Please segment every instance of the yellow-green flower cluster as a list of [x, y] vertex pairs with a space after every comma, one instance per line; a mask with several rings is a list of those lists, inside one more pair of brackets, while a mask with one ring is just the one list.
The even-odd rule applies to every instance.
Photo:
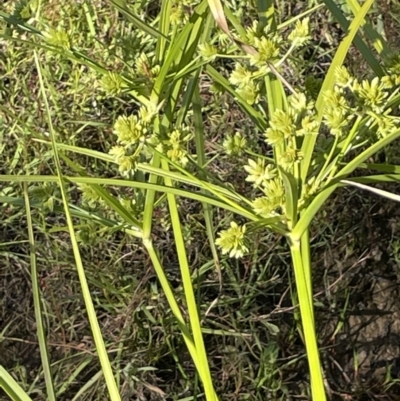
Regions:
[[273, 63], [277, 60], [279, 56], [279, 52], [280, 38], [276, 37], [272, 38], [263, 37], [261, 38], [255, 38], [253, 45], [258, 52], [250, 57], [251, 64], [259, 67], [263, 67], [268, 63]]
[[189, 18], [190, 14], [187, 11], [188, 8], [194, 7], [196, 3], [191, 0], [174, 0], [170, 3], [172, 4], [171, 11], [170, 16], [169, 14], [170, 21], [173, 26], [181, 25], [187, 22]]
[[183, 126], [181, 129], [177, 129], [168, 133], [167, 138], [159, 142], [156, 148], [158, 151], [162, 152], [167, 155], [170, 160], [184, 167], [188, 162], [188, 156], [187, 145], [189, 141], [193, 136], [187, 127]]
[[266, 196], [259, 197], [254, 200], [253, 205], [254, 211], [261, 216], [265, 218], [272, 216], [279, 209], [283, 209], [284, 207], [285, 196], [283, 184], [280, 178], [277, 177], [270, 180], [265, 181], [264, 185], [262, 189], [265, 195]]
[[87, 205], [92, 208], [94, 208], [99, 205], [103, 203], [102, 199], [98, 193], [96, 192], [92, 186], [85, 184], [78, 184], [79, 188], [82, 192], [82, 197], [83, 203]]
[[126, 174], [130, 172], [134, 172], [136, 170], [137, 162], [137, 158], [136, 154], [129, 154], [129, 147], [125, 147], [120, 145], [118, 145], [111, 148], [108, 154], [112, 155], [119, 168], [119, 170], [122, 174]]
[[325, 125], [329, 128], [331, 133], [335, 136], [341, 137], [344, 133], [349, 123], [353, 116], [351, 107], [349, 106], [345, 97], [344, 96], [344, 90], [336, 85], [333, 90], [324, 93], [324, 101], [326, 105], [324, 111], [323, 118]]
[[238, 95], [245, 99], [246, 102], [251, 105], [259, 101], [259, 85], [255, 78], [254, 74], [251, 68], [249, 68], [241, 64], [237, 63], [234, 70], [230, 75], [229, 80], [232, 85], [236, 86], [236, 91]]
[[119, 116], [114, 126], [114, 132], [118, 138], [117, 140], [120, 144], [128, 146], [130, 145], [134, 145], [141, 141], [145, 140], [147, 132], [147, 127], [139, 117], [135, 115], [128, 116]]
[[233, 135], [228, 135], [224, 141], [223, 144], [225, 151], [228, 155], [240, 155], [245, 147], [246, 147], [247, 142], [245, 138], [240, 132], [237, 132]]
[[273, 31], [269, 25], [265, 27], [258, 22], [254, 22], [252, 26], [246, 30], [247, 43], [253, 47], [255, 51], [249, 55], [249, 66], [238, 62], [229, 78], [230, 83], [236, 87], [236, 91], [240, 97], [244, 99], [250, 105], [256, 104], [261, 101], [260, 88], [263, 84], [263, 77], [271, 72], [272, 64], [279, 70], [279, 66], [290, 56], [294, 49], [304, 46], [310, 39], [309, 30], [309, 20], [306, 18], [296, 23], [295, 27], [289, 36], [288, 40], [284, 41], [282, 37], [277, 31]]
[[391, 91], [400, 85], [400, 76], [393, 74], [382, 77], [375, 77], [371, 80], [364, 80], [360, 82], [349, 74], [348, 70], [344, 66], [336, 69], [334, 89], [324, 94], [324, 100], [325, 106], [323, 116], [323, 121], [333, 135], [341, 137], [347, 134], [355, 117], [359, 116], [363, 118], [367, 117], [368, 121], [365, 124], [370, 127], [377, 127], [375, 131], [370, 128], [369, 132], [375, 132], [380, 137], [385, 136], [398, 126], [398, 118], [390, 115], [391, 110], [386, 107], [388, 103], [391, 95]]
[[126, 83], [119, 73], [112, 72], [108, 72], [107, 74], [103, 75], [103, 76], [100, 82], [102, 89], [109, 95], [113, 96], [117, 95], [121, 93], [123, 89], [127, 87]]
[[123, 174], [127, 174], [135, 171], [140, 153], [145, 150], [145, 146], [150, 138], [150, 124], [154, 116], [157, 111], [142, 107], [139, 111], [137, 115], [123, 116], [118, 117], [114, 125], [114, 132], [117, 137], [117, 145], [112, 148], [108, 153], [113, 156], [114, 161], [119, 165], [119, 171]]
[[59, 27], [58, 29], [49, 29], [46, 33], [45, 31], [44, 36], [46, 40], [49, 44], [54, 46], [61, 47], [67, 50], [70, 50], [71, 46], [70, 38], [68, 34], [63, 28]]
[[[288, 107], [286, 110], [278, 109], [272, 114], [269, 125], [265, 133], [266, 142], [273, 147], [279, 147], [277, 164], [284, 170], [289, 171], [302, 159], [303, 155], [299, 147], [298, 137], [317, 134], [319, 127], [314, 115], [314, 104], [307, 101], [305, 94], [295, 94], [288, 98]], [[262, 195], [254, 200], [253, 205], [254, 211], [265, 219], [285, 210], [285, 192], [282, 180], [279, 176], [275, 165], [266, 161], [266, 159], [260, 158], [256, 160], [249, 160], [247, 165], [244, 168], [248, 174], [247, 181], [252, 182], [254, 187], [262, 191]]]
[[218, 53], [217, 48], [214, 46], [208, 43], [203, 43], [199, 45], [199, 52], [202, 58], [207, 61], [213, 61], [216, 57]]
[[241, 257], [248, 252], [245, 239], [246, 226], [239, 226], [236, 222], [231, 222], [230, 228], [226, 230], [222, 230], [219, 234], [219, 238], [217, 238], [215, 242], [218, 247], [222, 250], [222, 254], [229, 254], [230, 257], [240, 258]]
[[398, 52], [393, 52], [386, 58], [384, 63], [389, 76], [400, 76], [400, 53]]
[[257, 198], [253, 203], [253, 207], [256, 213], [264, 217], [269, 217], [276, 210], [283, 206], [284, 202], [284, 190], [282, 180], [277, 176], [278, 174], [274, 165], [270, 163], [266, 163], [264, 159], [260, 158], [256, 161], [249, 159], [248, 164], [243, 168], [249, 173], [245, 181], [252, 182], [254, 187], [260, 189], [265, 196]]
[[280, 157], [278, 161], [280, 166], [288, 171], [293, 165], [301, 160], [303, 156], [298, 146], [296, 138], [307, 135], [316, 135], [318, 132], [318, 124], [314, 117], [313, 104], [308, 102], [304, 94], [295, 94], [290, 97], [288, 102], [289, 106], [287, 110], [277, 109], [273, 114], [270, 121], [269, 126], [265, 132], [266, 142], [272, 146], [284, 146], [284, 151], [280, 152]]
[[154, 78], [158, 76], [160, 70], [160, 66], [158, 65], [154, 65], [152, 61], [151, 61], [146, 53], [142, 53], [136, 58], [135, 63], [135, 72], [138, 77], [145, 78], [146, 81], [150, 81], [150, 82], [154, 80]]
[[32, 16], [32, 12], [34, 7], [34, 3], [33, 5], [32, 2], [26, 0], [22, 0], [20, 1], [16, 1], [14, 5], [13, 16], [18, 18], [20, 19], [27, 20]]
[[246, 181], [251, 182], [255, 188], [259, 188], [263, 186], [270, 180], [277, 176], [277, 171], [275, 167], [271, 164], [266, 164], [265, 159], [260, 158], [256, 161], [249, 159], [248, 161], [248, 165], [245, 165], [244, 168], [248, 174]]
[[311, 38], [309, 32], [309, 18], [305, 18], [305, 19], [297, 21], [294, 30], [290, 33], [288, 38], [291, 42], [292, 46], [302, 46], [306, 44], [310, 41]]

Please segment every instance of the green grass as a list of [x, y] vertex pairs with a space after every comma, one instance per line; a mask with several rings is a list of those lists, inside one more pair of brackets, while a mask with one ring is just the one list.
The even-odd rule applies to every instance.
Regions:
[[[272, 149], [262, 141], [267, 119], [261, 106], [247, 104], [243, 93], [233, 100], [235, 90], [227, 80], [239, 52], [214, 26], [205, 1], [199, 8], [197, 17], [171, 28], [175, 3], [162, 2], [138, 3], [128, 7], [120, 0], [63, 4], [54, 0], [44, 0], [22, 7], [23, 24], [13, 32], [13, 26], [1, 21], [0, 87], [1, 185], [2, 217], [1, 221], [0, 350], [2, 355], [0, 384], [14, 399], [103, 400], [107, 391], [113, 399], [186, 399], [256, 400], [308, 399], [311, 393], [304, 337], [317, 333], [329, 399], [350, 394], [356, 399], [396, 394], [398, 383], [388, 373], [381, 381], [365, 380], [374, 370], [358, 375], [357, 361], [347, 356], [361, 352], [348, 329], [349, 320], [378, 270], [385, 274], [396, 265], [396, 228], [389, 235], [384, 228], [393, 215], [392, 203], [341, 188], [316, 215], [310, 230], [314, 292], [306, 276], [304, 291], [309, 309], [310, 324], [300, 324], [296, 286], [289, 247], [278, 234], [256, 228], [266, 224], [284, 232], [277, 220], [262, 221], [250, 208], [254, 190], [243, 167], [257, 153], [273, 159]], [[186, 147], [190, 159], [185, 168], [167, 158], [166, 152], [141, 154], [137, 171], [123, 180], [114, 158], [107, 153], [117, 143], [113, 126], [119, 116], [133, 114], [150, 101], [160, 106], [162, 111], [150, 128], [160, 135], [186, 124], [195, 137]], [[310, 14], [313, 37], [310, 44], [291, 56], [280, 72], [293, 85], [304, 88], [307, 75], [324, 79], [331, 62], [341, 64], [347, 50], [336, 56], [329, 48], [351, 46], [350, 35], [346, 43], [327, 6], [311, 2], [276, 4], [275, 17], [279, 27], [293, 15], [316, 7]], [[371, 35], [378, 33], [388, 40], [393, 31], [386, 32], [378, 23], [383, 15], [390, 30], [400, 11], [381, 2], [371, 15], [372, 24], [358, 34], [347, 60], [364, 64], [362, 53], [371, 48], [360, 76], [368, 77], [382, 69], [379, 44], [370, 42]], [[238, 260], [223, 255], [213, 246], [218, 232], [227, 228], [234, 218], [240, 225], [249, 221], [249, 254]], [[227, 17], [239, 36], [257, 15], [257, 9], [244, 2], [229, 1]], [[302, 214], [297, 225], [296, 194], [289, 177], [285, 182], [286, 192], [292, 191], [294, 202], [287, 208], [294, 225], [291, 238], [298, 241], [315, 213]], [[230, 55], [207, 64], [195, 54], [197, 41], [209, 41], [218, 46], [218, 53]], [[263, 83], [268, 90], [269, 111], [285, 102], [280, 81], [271, 75]], [[223, 140], [239, 131], [248, 143], [242, 155], [227, 156]], [[54, 39], [47, 42], [38, 34], [50, 27], [63, 27], [72, 42], [61, 50]], [[373, 259], [371, 241], [377, 244], [391, 262]], [[309, 152], [299, 173], [302, 178], [313, 169]], [[306, 265], [308, 255], [291, 252], [299, 266]], [[12, 1], [0, 7], [1, 17], [12, 12]], [[210, 85], [211, 79], [226, 89], [222, 94]], [[359, 178], [361, 185], [383, 178]], [[319, 211], [324, 194], [314, 199]], [[194, 11], [194, 3], [187, 3], [186, 13]], [[365, 163], [376, 162], [371, 151]], [[354, 162], [341, 171], [351, 173]], [[285, 26], [282, 33], [286, 38], [291, 27]], [[376, 233], [364, 229], [378, 226]], [[304, 141], [304, 150], [314, 145]], [[351, 18], [351, 7], [343, 15]], [[9, 398], [0, 392], [0, 400]]]

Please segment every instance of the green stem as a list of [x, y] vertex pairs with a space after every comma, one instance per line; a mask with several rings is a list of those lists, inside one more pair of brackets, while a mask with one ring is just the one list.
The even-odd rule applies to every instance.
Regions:
[[[191, 327], [196, 355], [197, 365], [198, 372], [202, 380], [204, 388], [206, 401], [219, 401], [215, 391], [211, 374], [201, 328], [201, 321], [198, 309], [199, 302], [196, 301], [190, 270], [189, 264], [186, 252], [185, 243], [182, 231], [182, 227], [178, 210], [178, 206], [175, 195], [171, 194], [167, 194], [170, 215], [178, 257], [181, 273], [183, 287], [186, 300], [188, 314]], [[167, 161], [163, 159], [162, 166], [167, 172], [169, 168]], [[168, 187], [173, 185], [172, 179], [166, 178], [164, 180]]]
[[334, 141], [334, 142], [330, 150], [330, 152], [325, 161], [324, 165], [320, 171], [317, 177], [316, 182], [318, 183], [322, 182], [328, 172], [326, 171], [328, 166], [332, 159], [335, 153], [337, 146], [339, 142], [339, 137], [340, 136], [336, 135]]
[[[312, 283], [311, 262], [310, 247], [310, 243], [309, 228], [303, 234], [301, 238], [301, 251], [302, 261], [307, 288], [309, 295], [309, 301], [311, 305], [313, 305], [312, 300]], [[314, 312], [312, 307], [310, 311]], [[313, 319], [314, 321], [314, 314]]]
[[350, 149], [351, 143], [352, 141], [358, 133], [359, 131], [358, 129], [362, 119], [359, 115], [346, 139], [346, 141], [338, 157], [336, 164], [329, 174], [329, 180], [331, 180], [334, 176], [338, 170], [339, 164], [345, 155]]
[[314, 316], [312, 298], [312, 291], [309, 274], [310, 266], [304, 266], [303, 261], [309, 261], [308, 255], [303, 256], [302, 248], [304, 248], [304, 243], [300, 244], [300, 241], [295, 241], [290, 243], [291, 254], [294, 268], [295, 278], [298, 296], [305, 343], [310, 372], [312, 397], [313, 401], [326, 401], [326, 397], [323, 380], [322, 371], [319, 355], [314, 320]]

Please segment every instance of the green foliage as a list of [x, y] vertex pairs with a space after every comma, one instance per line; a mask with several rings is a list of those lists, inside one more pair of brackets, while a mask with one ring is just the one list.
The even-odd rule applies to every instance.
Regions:
[[[15, 84], [22, 89], [22, 96], [15, 93], [4, 116], [10, 131], [29, 137], [18, 149], [7, 143], [6, 153], [13, 155], [9, 170], [3, 171], [0, 181], [13, 183], [0, 191], [5, 204], [21, 205], [20, 181], [29, 184], [23, 205], [29, 224], [29, 241], [34, 247], [33, 224], [30, 209], [38, 206], [43, 216], [49, 212], [66, 216], [60, 230], [68, 232], [91, 330], [109, 394], [112, 400], [121, 400], [122, 376], [131, 388], [138, 381], [130, 374], [132, 363], [121, 372], [110, 360], [107, 343], [102, 336], [96, 309], [96, 298], [90, 288], [80, 247], [93, 245], [97, 238], [118, 232], [138, 242], [151, 263], [168, 304], [164, 317], [155, 319], [148, 304], [141, 309], [153, 327], [167, 323], [175, 338], [180, 333], [196, 372], [188, 381], [196, 398], [202, 390], [207, 401], [219, 400], [203, 336], [209, 309], [219, 302], [219, 293], [210, 304], [204, 304], [200, 296], [205, 265], [193, 272], [187, 248], [192, 245], [194, 235], [185, 220], [192, 210], [181, 198], [199, 201], [210, 253], [209, 260], [221, 277], [221, 264], [215, 246], [225, 255], [237, 259], [257, 253], [254, 239], [271, 232], [286, 237], [292, 259], [297, 294], [293, 294], [293, 302], [299, 302], [301, 320], [296, 320], [296, 327], [304, 341], [311, 375], [310, 392], [314, 400], [326, 400], [314, 318], [309, 229], [312, 219], [339, 185], [351, 185], [368, 190], [366, 183], [351, 180], [350, 175], [371, 157], [400, 136], [400, 122], [398, 115], [400, 79], [399, 54], [384, 54], [377, 69], [375, 56], [358, 36], [373, 1], [367, 1], [358, 9], [349, 0], [345, 15], [355, 12], [348, 30], [323, 78], [314, 78], [311, 73], [295, 71], [294, 66], [311, 47], [311, 11], [278, 25], [273, 4], [263, 11], [234, 0], [231, 10], [212, 0], [203, 2], [181, 1], [130, 5], [120, 0], [98, 9], [84, 1], [84, 13], [79, 5], [71, 4], [64, 15], [62, 7], [57, 10], [59, 22], [40, 16], [38, 3], [22, 2], [1, 17], [17, 32], [4, 31], [7, 47], [6, 75], [13, 79], [13, 69], [21, 68], [19, 59], [24, 53], [23, 70], [35, 63], [49, 133], [32, 118], [27, 121], [19, 117], [18, 110], [29, 106], [30, 88], [22, 78]], [[202, 92], [205, 74], [210, 83], [217, 119], [223, 119], [223, 103], [236, 99], [242, 117], [220, 140], [221, 145], [206, 150], [205, 137], [214, 122], [205, 120]], [[277, 378], [278, 350], [274, 341], [268, 347], [260, 346], [260, 366], [257, 373], [249, 373], [256, 392], [267, 387], [276, 394], [283, 385]], [[353, 39], [363, 51], [362, 56], [381, 73], [368, 78], [355, 76], [343, 65]], [[167, 274], [168, 266], [154, 242], [165, 232], [179, 265], [180, 287], [175, 289]], [[218, 160], [224, 160], [225, 154], [234, 159], [234, 185], [218, 175]], [[51, 393], [54, 377], [44, 351], [46, 347], [42, 324], [38, 324], [47, 387]], [[105, 309], [119, 306], [121, 294], [113, 292], [113, 284], [103, 277], [106, 295]], [[169, 338], [169, 349], [183, 377], [188, 377], [184, 363]], [[41, 323], [40, 290], [35, 282], [36, 319]], [[35, 9], [42, 32], [27, 23]], [[249, 27], [243, 9], [261, 17]], [[38, 278], [32, 253], [32, 283]], [[344, 14], [327, 1], [342, 23]], [[42, 111], [38, 104], [28, 110], [39, 115]], [[383, 174], [372, 182], [386, 182], [388, 175]], [[8, 392], [20, 392], [19, 387], [13, 382]], [[374, 28], [368, 24], [365, 29], [369, 35], [374, 34]], [[236, 280], [235, 291], [241, 295], [241, 284]], [[222, 363], [227, 367], [232, 361], [226, 356]], [[153, 286], [154, 298], [159, 299], [158, 289]], [[378, 194], [389, 197], [387, 192], [374, 190]], [[215, 148], [225, 151], [213, 155]]]

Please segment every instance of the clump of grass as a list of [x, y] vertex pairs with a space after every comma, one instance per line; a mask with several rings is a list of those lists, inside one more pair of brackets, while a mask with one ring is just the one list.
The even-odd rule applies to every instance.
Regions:
[[[5, 184], [0, 195], [10, 211], [9, 224], [26, 215], [19, 230], [28, 231], [29, 250], [24, 249], [22, 270], [28, 270], [33, 289], [35, 318], [47, 395], [52, 400], [70, 391], [77, 400], [83, 393], [96, 400], [107, 389], [112, 400], [140, 398], [203, 396], [209, 401], [228, 391], [244, 399], [264, 399], [267, 393], [277, 399], [311, 393], [314, 400], [326, 400], [314, 318], [309, 227], [316, 213], [322, 208], [334, 190], [342, 186], [353, 186], [397, 200], [396, 195], [368, 185], [386, 182], [397, 178], [398, 167], [368, 163], [372, 156], [400, 136], [397, 117], [399, 76], [396, 57], [389, 57], [389, 48], [369, 21], [362, 29], [368, 39], [376, 38], [372, 52], [359, 32], [373, 2], [347, 4], [354, 17], [350, 24], [343, 11], [329, 1], [325, 5], [347, 32], [319, 83], [306, 74], [294, 80], [288, 72], [308, 71], [296, 63], [310, 46], [309, 16], [320, 9], [319, 5], [288, 21], [280, 20], [272, 3], [266, 11], [234, 3], [233, 12], [214, 0], [197, 4], [166, 1], [143, 8], [115, 0], [94, 7], [89, 3], [62, 8], [52, 3], [23, 3], [1, 15], [6, 23], [3, 36], [7, 41], [7, 75], [23, 93], [11, 93], [8, 109], [2, 110], [11, 140], [4, 153], [8, 167], [0, 179]], [[291, 364], [302, 363], [302, 357], [279, 360], [279, 336], [284, 336], [287, 348], [295, 348], [297, 335], [305, 344], [311, 377], [310, 385], [300, 378], [294, 386], [289, 381]], [[353, 41], [373, 72], [371, 80], [360, 80], [342, 66]], [[232, 122], [232, 129], [217, 144], [206, 140], [232, 105], [245, 123]], [[18, 385], [2, 371], [1, 384], [14, 399], [26, 399], [35, 392], [26, 375]], [[284, 327], [272, 317], [284, 312], [281, 303], [290, 299], [297, 306], [294, 324]], [[209, 121], [205, 121], [201, 85], [205, 74], [212, 83], [210, 90], [214, 100]], [[55, 368], [49, 361], [58, 355], [49, 351], [59, 335], [63, 352]], [[79, 285], [84, 299], [66, 299], [50, 313], [46, 302], [56, 305], [65, 292], [75, 297]], [[227, 157], [231, 157], [235, 178], [242, 177], [242, 183], [225, 180]], [[77, 330], [75, 321], [85, 322], [82, 307], [88, 316], [91, 331]], [[375, 170], [383, 174], [351, 177], [356, 168]], [[183, 380], [176, 385], [162, 383], [171, 380], [171, 364]], [[77, 270], [52, 269], [62, 261], [76, 264]], [[245, 15], [259, 15], [259, 22], [249, 25]], [[271, 241], [279, 251], [274, 258], [267, 253]], [[290, 297], [282, 295], [291, 281]], [[278, 240], [280, 236], [287, 240], [288, 249]], [[294, 276], [286, 267], [292, 260]], [[230, 262], [223, 254], [241, 260]], [[41, 371], [33, 369], [37, 381]], [[73, 347], [65, 347], [73, 339]]]

